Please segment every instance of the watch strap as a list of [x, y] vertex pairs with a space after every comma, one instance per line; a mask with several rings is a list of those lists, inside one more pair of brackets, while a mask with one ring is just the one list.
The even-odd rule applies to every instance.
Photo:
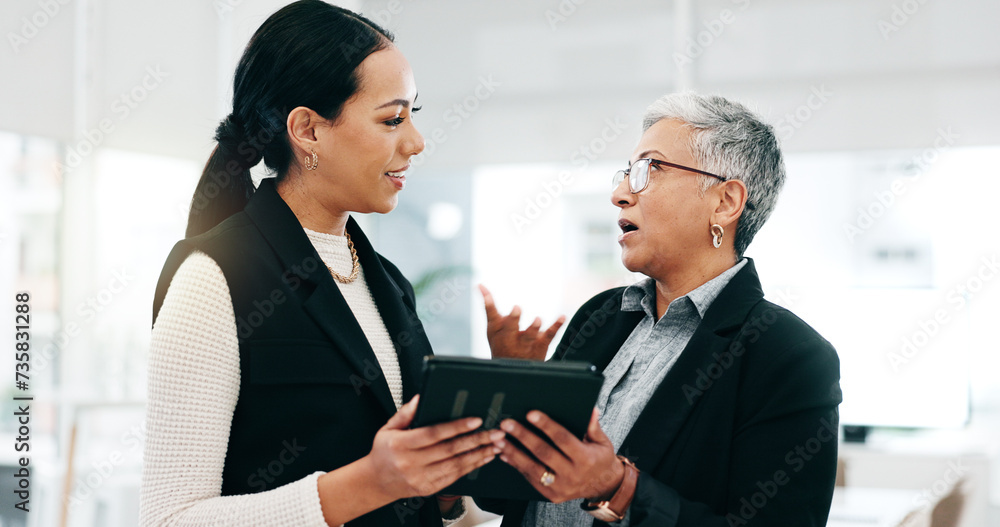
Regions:
[[584, 500], [580, 507], [601, 521], [610, 522], [622, 520], [634, 496], [638, 480], [639, 470], [632, 462], [623, 456], [617, 455], [623, 464], [625, 473], [621, 484], [613, 496], [607, 500], [595, 502]]

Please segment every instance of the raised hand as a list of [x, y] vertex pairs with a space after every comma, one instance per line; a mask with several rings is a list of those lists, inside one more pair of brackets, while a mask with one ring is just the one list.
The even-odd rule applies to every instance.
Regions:
[[546, 331], [541, 331], [542, 320], [538, 317], [524, 330], [520, 330], [519, 322], [521, 313], [520, 306], [514, 306], [508, 315], [501, 315], [497, 309], [491, 293], [486, 287], [480, 284], [479, 289], [483, 297], [487, 319], [487, 336], [493, 358], [506, 358], [540, 360], [544, 360], [549, 346], [561, 327], [565, 323], [566, 317], [561, 315]]

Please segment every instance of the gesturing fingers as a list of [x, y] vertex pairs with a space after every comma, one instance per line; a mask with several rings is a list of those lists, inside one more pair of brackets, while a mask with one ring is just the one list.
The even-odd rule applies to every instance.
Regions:
[[546, 344], [552, 341], [566, 320], [565, 315], [561, 315], [543, 334]]
[[519, 338], [523, 344], [529, 345], [536, 341], [542, 322], [540, 317], [536, 317], [530, 325], [524, 330], [519, 333]]
[[483, 297], [488, 323], [492, 323], [501, 316], [500, 315], [496, 307], [495, 301], [490, 291], [483, 285], [480, 283], [478, 287]]
[[509, 315], [502, 315], [498, 310], [492, 294], [484, 285], [479, 284], [479, 290], [483, 297], [487, 320], [487, 331], [489, 335], [495, 334], [502, 330], [515, 331], [519, 330], [519, 321], [521, 310], [519, 306], [514, 306]]
[[519, 322], [521, 314], [521, 310], [520, 306], [516, 305], [511, 309], [510, 314], [505, 317], [502, 323], [506, 328], [514, 331], [518, 331], [520, 326], [519, 327]]

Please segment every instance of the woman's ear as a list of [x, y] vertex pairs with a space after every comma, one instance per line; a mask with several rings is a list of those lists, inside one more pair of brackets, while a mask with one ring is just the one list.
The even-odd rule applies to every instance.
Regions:
[[317, 150], [317, 142], [316, 127], [323, 121], [322, 117], [314, 111], [306, 107], [299, 106], [293, 109], [289, 114], [287, 118], [286, 125], [290, 143], [297, 157]]
[[732, 225], [740, 218], [745, 207], [748, 195], [747, 189], [744, 183], [738, 180], [728, 180], [719, 184], [715, 188], [718, 199], [717, 205], [712, 217], [712, 223], [717, 223], [725, 227]]

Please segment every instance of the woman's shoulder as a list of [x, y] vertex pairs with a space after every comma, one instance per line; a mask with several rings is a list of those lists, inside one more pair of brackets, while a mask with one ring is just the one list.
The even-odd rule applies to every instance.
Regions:
[[842, 401], [840, 386], [840, 360], [835, 348], [816, 330], [790, 310], [763, 299], [750, 312], [740, 331], [739, 343], [729, 347], [730, 353], [741, 356], [741, 384], [747, 393], [762, 395], [747, 398], [751, 413], [760, 419], [779, 408], [788, 411], [819, 406], [834, 407]]
[[[809, 391], [815, 388], [830, 396], [833, 392], [827, 393], [823, 387], [836, 387], [839, 380], [840, 363], [838, 354], [832, 344], [810, 325], [791, 311], [764, 299], [752, 309], [739, 332], [739, 346], [747, 376], [758, 380], [762, 386], [775, 381], [792, 385], [802, 382], [801, 391]], [[808, 387], [810, 383], [817, 384], [812, 388]]]
[[578, 309], [577, 314], [587, 312], [592, 313], [596, 311], [600, 311], [608, 315], [612, 314], [620, 310], [622, 297], [627, 286], [621, 286], [602, 291], [594, 295], [588, 300]]
[[233, 318], [228, 285], [224, 273], [216, 262], [208, 255], [200, 251], [192, 251], [183, 261], [173, 275], [162, 298], [157, 298], [157, 302], [154, 306], [154, 329], [160, 324], [161, 314], [183, 326], [190, 317], [200, 320], [209, 317], [212, 321], [211, 326], [224, 327]]
[[[244, 213], [238, 213], [229, 217], [208, 231], [199, 235], [182, 239], [175, 243], [167, 257], [161, 272], [161, 281], [165, 280], [169, 282], [184, 263], [195, 253], [201, 253], [203, 257], [196, 258], [195, 262], [204, 262], [203, 258], [209, 258], [214, 264], [216, 260], [208, 255], [220, 243], [219, 239], [245, 237], [253, 234], [252, 224]], [[233, 240], [228, 245], [240, 244], [240, 240]], [[225, 246], [225, 240], [221, 242]]]
[[242, 211], [230, 216], [211, 229], [199, 235], [182, 240], [178, 245], [184, 244], [196, 248], [207, 248], [219, 243], [246, 243], [246, 237], [262, 239], [261, 234], [247, 214]]
[[760, 300], [749, 312], [744, 322], [744, 332], [748, 329], [755, 329], [760, 333], [758, 339], [772, 345], [779, 341], [786, 341], [790, 343], [812, 342], [820, 346], [833, 348], [830, 344], [816, 329], [790, 310], [767, 300]]
[[218, 264], [211, 256], [200, 250], [194, 249], [182, 261], [174, 277], [176, 280], [178, 276], [193, 277], [223, 277], [221, 269]]

